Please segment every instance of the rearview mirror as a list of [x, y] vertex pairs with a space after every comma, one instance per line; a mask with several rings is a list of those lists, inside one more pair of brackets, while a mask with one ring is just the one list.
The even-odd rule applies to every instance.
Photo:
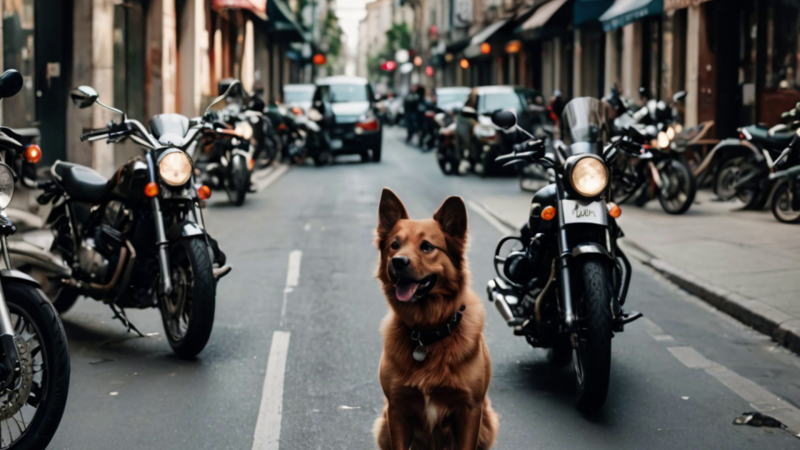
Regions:
[[93, 105], [98, 99], [99, 95], [95, 89], [90, 86], [83, 85], [71, 90], [70, 97], [75, 106], [82, 109]]
[[13, 69], [9, 69], [0, 75], [0, 97], [5, 98], [13, 96], [21, 90], [23, 83], [23, 78], [17, 70]]
[[683, 100], [686, 96], [687, 95], [686, 91], [677, 91], [673, 96], [673, 101], [675, 102], [679, 102]]
[[510, 110], [498, 109], [492, 113], [491, 118], [492, 121], [496, 126], [506, 130], [513, 128], [517, 123], [516, 114]]

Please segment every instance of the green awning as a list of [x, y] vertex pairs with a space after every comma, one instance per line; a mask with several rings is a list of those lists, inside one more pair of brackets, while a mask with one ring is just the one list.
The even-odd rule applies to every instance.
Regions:
[[288, 5], [282, 0], [268, 0], [267, 5], [268, 24], [269, 26], [268, 30], [273, 33], [285, 34], [290, 41], [307, 41], [309, 40], [304, 29], [297, 21], [294, 13]]
[[578, 26], [598, 21], [598, 20], [603, 13], [608, 10], [614, 1], [615, 0], [575, 0], [573, 7], [573, 24]]
[[624, 26], [649, 16], [661, 15], [663, 12], [663, 0], [615, 0], [614, 3], [599, 19], [602, 24], [605, 31], [610, 31]]

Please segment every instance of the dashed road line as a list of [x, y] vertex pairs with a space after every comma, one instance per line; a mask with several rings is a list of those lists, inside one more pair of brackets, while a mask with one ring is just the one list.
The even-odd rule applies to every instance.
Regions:
[[273, 333], [272, 342], [263, 387], [252, 447], [253, 450], [279, 450], [282, 414], [283, 392], [286, 363], [290, 339], [290, 332], [278, 330]]
[[286, 284], [283, 293], [280, 321], [280, 327], [283, 327], [285, 322], [288, 303], [288, 296], [299, 283], [300, 271], [302, 256], [302, 250], [294, 250], [289, 254]]

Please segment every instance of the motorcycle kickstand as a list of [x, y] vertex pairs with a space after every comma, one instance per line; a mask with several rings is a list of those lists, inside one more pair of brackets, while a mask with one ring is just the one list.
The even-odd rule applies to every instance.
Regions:
[[112, 304], [108, 304], [114, 314], [112, 319], [117, 319], [121, 321], [126, 328], [127, 332], [133, 331], [141, 337], [146, 337], [128, 318], [123, 308], [118, 309]]

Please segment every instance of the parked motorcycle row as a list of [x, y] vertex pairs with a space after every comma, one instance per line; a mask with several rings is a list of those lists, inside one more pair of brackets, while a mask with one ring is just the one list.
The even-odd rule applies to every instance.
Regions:
[[[124, 311], [129, 308], [159, 310], [168, 342], [177, 357], [194, 358], [208, 343], [214, 323], [217, 282], [231, 271], [223, 251], [205, 227], [203, 211], [214, 190], [224, 190], [233, 205], [242, 205], [251, 189], [251, 174], [255, 168], [266, 167], [280, 157], [282, 137], [269, 118], [268, 109], [258, 95], [246, 93], [238, 79], [221, 80], [219, 96], [210, 103], [202, 116], [191, 118], [171, 113], [154, 115], [146, 125], [101, 100], [101, 94], [88, 85], [75, 88], [69, 95], [76, 108], [100, 107], [115, 113], [116, 117], [101, 129], [83, 130], [80, 141], [130, 142], [142, 152], [118, 168], [110, 180], [86, 166], [57, 160], [44, 176], [36, 168], [43, 150], [5, 126], [0, 128], [0, 246], [5, 267], [0, 273], [0, 448], [44, 448], [53, 437], [66, 405], [70, 368], [66, 334], [58, 316], [71, 308], [81, 296], [107, 304], [114, 315], [130, 332], [141, 334]], [[43, 248], [24, 240], [8, 238], [17, 230], [4, 210], [10, 205], [17, 181], [37, 193], [37, 201], [48, 213], [44, 224], [53, 234], [52, 244]], [[0, 75], [0, 99], [14, 96], [23, 86], [22, 76], [13, 68]]]

